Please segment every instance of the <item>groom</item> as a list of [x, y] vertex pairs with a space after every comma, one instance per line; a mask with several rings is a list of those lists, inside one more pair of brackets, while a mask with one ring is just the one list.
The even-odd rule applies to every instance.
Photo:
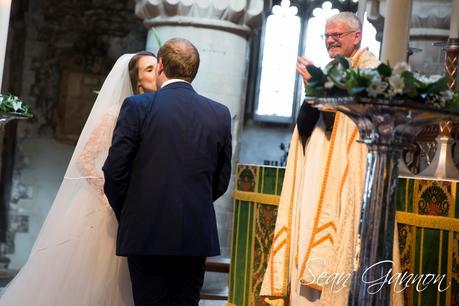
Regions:
[[229, 110], [223, 105], [197, 94], [191, 85], [199, 66], [199, 54], [195, 46], [185, 39], [175, 38], [166, 42], [158, 52], [159, 63], [156, 69], [158, 92], [133, 96], [126, 99], [122, 105], [113, 136], [112, 145], [103, 168], [105, 176], [105, 193], [119, 222], [117, 241], [117, 256], [127, 256], [135, 305], [198, 305], [200, 291], [203, 281], [206, 256], [220, 255], [219, 244], [213, 202], [225, 192], [229, 181], [231, 166], [231, 120]]

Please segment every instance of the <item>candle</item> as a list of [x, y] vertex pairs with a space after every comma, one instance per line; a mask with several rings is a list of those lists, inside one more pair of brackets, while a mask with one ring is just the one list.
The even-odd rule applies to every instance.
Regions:
[[3, 76], [4, 64], [6, 51], [8, 31], [9, 27], [9, 22], [11, 6], [11, 0], [0, 0], [0, 92], [1, 90], [2, 80]]
[[450, 38], [459, 38], [459, 0], [452, 0], [452, 6], [450, 22]]

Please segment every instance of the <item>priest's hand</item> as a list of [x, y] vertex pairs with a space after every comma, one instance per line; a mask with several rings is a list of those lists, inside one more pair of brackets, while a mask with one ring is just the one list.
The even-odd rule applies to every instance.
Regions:
[[299, 58], [298, 56], [296, 67], [297, 72], [302, 76], [305, 86], [309, 80], [310, 80], [311, 76], [309, 72], [308, 72], [306, 68], [310, 65], [314, 65], [312, 61], [302, 56], [300, 56]]

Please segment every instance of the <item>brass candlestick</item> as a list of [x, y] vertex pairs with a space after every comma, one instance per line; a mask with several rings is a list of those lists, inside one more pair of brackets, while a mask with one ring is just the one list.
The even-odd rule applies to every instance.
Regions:
[[[459, 180], [459, 170], [456, 168], [452, 153], [452, 146], [455, 141], [452, 137], [454, 122], [450, 120], [444, 120], [439, 123], [439, 134], [436, 139], [437, 145], [436, 152], [431, 164], [425, 169], [419, 173], [418, 177], [427, 178]], [[445, 73], [448, 77], [448, 86], [452, 92], [456, 91], [457, 77], [457, 69], [459, 53], [459, 38], [449, 38], [447, 43], [443, 49], [445, 52], [445, 58], [444, 67]]]
[[447, 43], [444, 48], [445, 52], [445, 61], [444, 66], [445, 72], [448, 77], [448, 85], [452, 92], [456, 92], [457, 74], [457, 70], [459, 51], [459, 38], [449, 38]]

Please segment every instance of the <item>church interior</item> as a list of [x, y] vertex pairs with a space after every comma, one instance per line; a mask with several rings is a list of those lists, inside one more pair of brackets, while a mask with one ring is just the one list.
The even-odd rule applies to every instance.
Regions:
[[[448, 75], [452, 78], [451, 90], [456, 91], [459, 44], [459, 0], [156, 0], [0, 0], [0, 58], [4, 53], [4, 61], [0, 60], [0, 93], [17, 95], [31, 107], [33, 118], [0, 124], [0, 287], [4, 287], [25, 263], [59, 187], [81, 131], [90, 112], [98, 91], [116, 60], [123, 54], [146, 50], [156, 53], [163, 42], [173, 37], [184, 37], [195, 44], [201, 55], [201, 64], [193, 86], [199, 93], [221, 102], [229, 108], [232, 119], [232, 177], [227, 193], [215, 203], [215, 208], [222, 256], [209, 260], [200, 305], [267, 305], [259, 295], [272, 241], [291, 137], [304, 96], [304, 83], [295, 69], [297, 57], [305, 55], [323, 67], [330, 61], [320, 37], [327, 18], [341, 11], [353, 11], [363, 22], [363, 46], [368, 47], [382, 61], [391, 64], [407, 61], [412, 70], [425, 75]], [[446, 292], [405, 290], [405, 305], [459, 305], [459, 169], [459, 121], [425, 127], [416, 137], [416, 144], [404, 150], [400, 162], [397, 195], [397, 215], [401, 270], [422, 273], [440, 272], [446, 274], [450, 287]]]

